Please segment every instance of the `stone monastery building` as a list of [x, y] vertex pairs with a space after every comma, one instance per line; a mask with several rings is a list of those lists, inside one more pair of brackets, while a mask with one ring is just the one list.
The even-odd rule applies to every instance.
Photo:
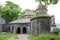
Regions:
[[[2, 31], [7, 31], [13, 33], [21, 34], [22, 32], [22, 34], [25, 33], [29, 34], [36, 35], [44, 33], [47, 33], [51, 31], [51, 30], [54, 31], [56, 30], [54, 28], [56, 27], [55, 23], [55, 19], [54, 16], [43, 16], [31, 18], [36, 15], [30, 10], [27, 10], [24, 16], [20, 18], [18, 18], [18, 19], [7, 24], [4, 24], [2, 29], [4, 30]], [[46, 9], [44, 10], [39, 9], [41, 8], [42, 4], [40, 3], [37, 8], [36, 11], [36, 12], [45, 14], [46, 12], [47, 14], [47, 10]], [[53, 28], [53, 29], [52, 30], [52, 28]]]

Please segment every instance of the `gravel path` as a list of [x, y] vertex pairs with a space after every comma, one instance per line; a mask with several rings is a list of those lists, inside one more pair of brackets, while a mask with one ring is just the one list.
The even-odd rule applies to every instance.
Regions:
[[26, 34], [17, 34], [18, 38], [19, 39], [12, 38], [7, 39], [9, 40], [28, 40], [28, 35]]

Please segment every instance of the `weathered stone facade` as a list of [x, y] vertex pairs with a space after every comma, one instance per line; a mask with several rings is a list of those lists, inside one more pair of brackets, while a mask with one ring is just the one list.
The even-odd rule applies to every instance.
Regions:
[[[53, 25], [53, 27], [55, 27], [55, 20], [52, 20], [52, 17], [51, 16], [41, 16], [41, 17], [36, 17], [31, 19], [31, 33], [32, 35], [38, 35], [43, 33], [49, 33], [51, 30], [52, 25]], [[53, 23], [53, 24], [52, 24]]]
[[31, 32], [30, 33], [31, 27], [30, 29], [31, 25], [30, 19], [35, 15], [31, 12], [33, 11], [28, 10], [24, 16], [18, 19], [7, 24], [2, 25], [6, 28], [3, 29], [3, 31], [7, 31], [13, 33], [25, 33], [30, 34]]
[[[40, 17], [35, 17], [35, 18], [32, 18], [34, 15], [33, 13], [30, 13], [30, 12], [24, 15], [22, 18], [16, 20], [11, 22], [7, 24], [5, 24], [3, 25], [3, 30], [4, 32], [18, 33], [21, 34], [21, 33], [27, 33], [27, 34], [38, 35], [38, 34], [42, 34], [42, 33], [48, 33], [48, 32], [57, 31], [55, 29], [56, 28], [56, 25], [55, 25], [55, 19], [54, 16], [40, 16]], [[30, 14], [29, 14], [30, 13]]]
[[[30, 31], [30, 23], [16, 23], [12, 24], [9, 24], [10, 28], [10, 32], [13, 33], [20, 33], [18, 34], [22, 33], [28, 33], [29, 35]], [[25, 29], [24, 30], [24, 28], [25, 28]], [[24, 31], [25, 31], [26, 32], [24, 32]]]
[[[51, 32], [56, 31], [55, 27], [56, 29], [55, 20], [54, 16], [48, 16], [50, 15], [47, 16], [43, 16], [32, 18], [32, 17], [37, 15], [35, 14], [30, 10], [26, 10], [28, 11], [24, 11], [26, 12], [24, 16], [20, 18], [18, 18], [18, 19], [7, 24], [4, 24], [3, 27], [3, 31], [6, 32], [17, 33], [21, 34], [19, 33], [25, 33], [34, 35], [38, 35], [43, 33], [47, 33]], [[39, 4], [37, 9], [36, 12], [37, 13], [40, 15], [41, 14], [46, 14], [47, 15], [47, 9], [42, 10], [41, 7], [42, 9], [42, 4]]]
[[2, 13], [0, 13], [0, 32], [2, 32], [2, 25], [5, 24], [5, 20], [1, 17], [2, 15]]
[[[42, 10], [41, 7], [42, 9], [42, 3], [39, 3], [38, 7], [37, 7], [36, 11], [38, 15], [35, 15], [39, 17], [35, 17], [31, 19], [31, 34], [34, 35], [38, 35], [44, 33], [55, 32], [56, 30], [55, 20], [54, 16], [49, 16], [47, 13], [47, 9], [46, 8]], [[43, 15], [41, 15], [42, 13]], [[46, 15], [44, 15], [44, 14], [45, 14]]]

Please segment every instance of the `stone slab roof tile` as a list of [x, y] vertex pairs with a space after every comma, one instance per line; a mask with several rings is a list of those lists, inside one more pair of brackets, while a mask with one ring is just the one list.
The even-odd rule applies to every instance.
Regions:
[[30, 18], [21, 18], [23, 19], [18, 19], [14, 21], [10, 22], [11, 23], [30, 23]]

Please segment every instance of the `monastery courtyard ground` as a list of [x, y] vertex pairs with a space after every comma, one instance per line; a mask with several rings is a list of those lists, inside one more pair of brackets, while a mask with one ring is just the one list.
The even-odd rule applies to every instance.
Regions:
[[30, 35], [26, 34], [17, 34], [17, 38], [14, 38], [14, 37], [7, 39], [10, 40], [28, 40], [28, 36]]

